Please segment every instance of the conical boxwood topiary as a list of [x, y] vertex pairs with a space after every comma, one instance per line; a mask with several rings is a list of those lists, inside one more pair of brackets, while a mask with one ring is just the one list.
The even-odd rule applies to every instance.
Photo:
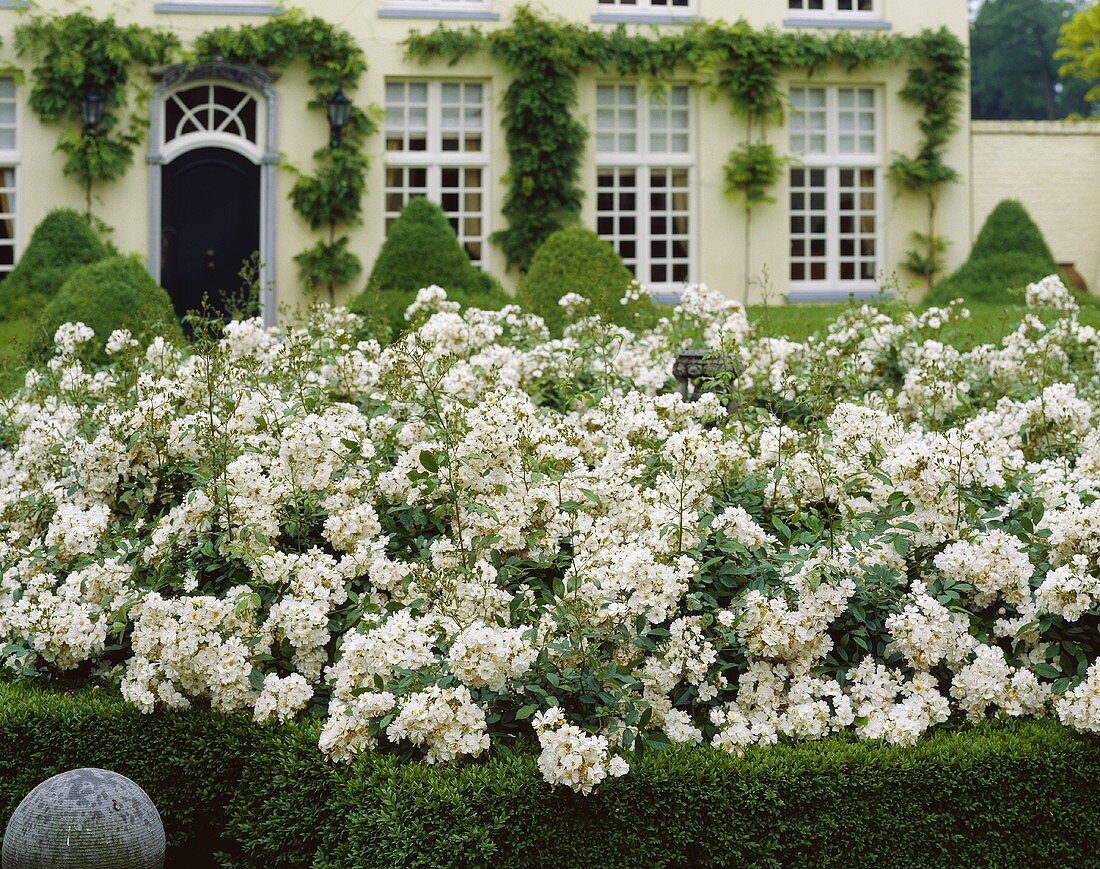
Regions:
[[586, 313], [599, 315], [610, 322], [634, 326], [638, 325], [639, 316], [644, 320], [653, 318], [655, 309], [647, 294], [643, 293], [640, 300], [628, 306], [622, 305], [621, 300], [633, 281], [633, 276], [613, 247], [595, 233], [581, 226], [570, 226], [552, 233], [535, 253], [528, 271], [519, 285], [517, 299], [523, 307], [543, 318], [552, 334], [560, 336], [565, 319], [559, 300], [568, 293], [575, 293], [589, 300]]
[[981, 259], [995, 254], [1022, 253], [1054, 264], [1054, 258], [1039, 228], [1034, 222], [1022, 203], [1017, 200], [1002, 200], [986, 219], [971, 251], [971, 259]]
[[104, 349], [107, 340], [113, 330], [127, 328], [139, 339], [160, 335], [175, 343], [182, 343], [183, 335], [170, 298], [165, 290], [158, 285], [138, 257], [113, 256], [81, 268], [68, 279], [47, 306], [43, 315], [43, 333], [51, 338], [59, 325], [68, 322], [81, 322], [95, 330], [94, 361], [105, 362], [108, 358]]
[[1004, 200], [997, 205], [986, 220], [965, 263], [953, 274], [938, 284], [925, 300], [927, 304], [945, 305], [955, 298], [979, 302], [1010, 302], [1008, 291], [1022, 288], [1049, 275], [1058, 273], [1057, 264], [1040, 230], [1021, 203], [1015, 200]]
[[[406, 330], [408, 325], [404, 312], [414, 301], [420, 288], [416, 291], [406, 290], [392, 290], [383, 292], [377, 285], [369, 284], [351, 304], [351, 309], [368, 320], [368, 334], [384, 343], [394, 340]], [[448, 300], [458, 303], [462, 309], [471, 308], [486, 310], [499, 310], [507, 305], [517, 302], [491, 278], [489, 288], [469, 292], [459, 289], [447, 289]]]
[[[415, 197], [408, 202], [391, 229], [374, 264], [367, 286], [377, 286], [383, 292], [399, 291], [414, 292], [427, 286], [438, 285], [447, 290], [460, 290], [470, 293], [495, 290], [498, 286], [492, 277], [473, 266], [441, 207], [423, 197]], [[351, 303], [352, 310], [359, 310], [366, 301], [362, 294]]]
[[35, 229], [27, 246], [13, 270], [0, 285], [0, 319], [20, 316], [37, 315], [73, 272], [85, 265], [101, 260], [110, 254], [110, 250], [100, 239], [84, 217], [72, 209], [57, 209], [48, 213]]

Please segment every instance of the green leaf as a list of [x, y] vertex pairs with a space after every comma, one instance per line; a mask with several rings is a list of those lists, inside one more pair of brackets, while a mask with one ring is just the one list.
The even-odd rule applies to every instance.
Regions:
[[529, 719], [538, 709], [538, 704], [529, 704], [522, 707], [516, 712], [515, 717], [517, 721]]
[[602, 504], [602, 499], [598, 494], [591, 490], [581, 487], [578, 489], [590, 500], [598, 505]]

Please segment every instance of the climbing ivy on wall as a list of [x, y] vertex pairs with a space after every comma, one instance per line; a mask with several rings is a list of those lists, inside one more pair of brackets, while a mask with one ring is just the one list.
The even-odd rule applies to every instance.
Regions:
[[405, 43], [408, 57], [424, 64], [441, 59], [453, 63], [475, 53], [486, 52], [514, 76], [504, 97], [506, 137], [511, 160], [510, 187], [504, 210], [509, 226], [494, 236], [512, 263], [525, 269], [536, 249], [554, 230], [578, 217], [581, 202], [580, 167], [587, 133], [574, 116], [577, 99], [576, 78], [585, 67], [639, 78], [656, 87], [675, 74], [692, 76], [696, 85], [730, 100], [731, 113], [747, 121], [748, 137], [734, 149], [727, 164], [727, 188], [744, 198], [748, 209], [771, 200], [769, 192], [782, 174], [783, 162], [766, 138], [769, 124], [782, 123], [787, 106], [780, 75], [794, 70], [811, 76], [835, 65], [851, 71], [904, 61], [912, 66], [901, 96], [921, 109], [922, 142], [915, 156], [896, 155], [889, 176], [903, 189], [926, 195], [931, 203], [929, 232], [919, 236], [924, 248], [912, 251], [905, 262], [930, 278], [938, 268], [935, 252], [944, 242], [935, 235], [935, 202], [941, 187], [959, 177], [942, 159], [956, 124], [965, 82], [965, 46], [946, 29], [922, 32], [919, 36], [839, 33], [827, 36], [801, 32], [754, 31], [746, 22], [695, 23], [667, 35], [618, 28], [590, 30], [578, 24], [540, 16], [527, 7], [519, 7], [510, 26], [485, 32], [475, 27], [453, 28], [441, 25], [429, 33], [412, 33]]
[[[901, 62], [911, 65], [901, 96], [921, 109], [922, 142], [915, 155], [895, 155], [888, 175], [902, 189], [925, 196], [928, 203], [928, 232], [918, 233], [905, 265], [931, 282], [941, 267], [945, 241], [936, 234], [936, 208], [941, 188], [959, 177], [942, 159], [957, 123], [966, 76], [966, 49], [948, 30], [926, 31], [917, 36], [757, 32], [745, 23], [696, 23], [669, 35], [593, 28], [540, 16], [522, 6], [509, 27], [490, 31], [441, 27], [430, 33], [411, 35], [406, 44], [409, 56], [424, 63], [442, 58], [453, 63], [468, 55], [485, 51], [513, 76], [504, 98], [507, 147], [510, 155], [510, 187], [503, 209], [509, 225], [493, 237], [513, 264], [525, 268], [539, 245], [554, 231], [578, 217], [583, 197], [579, 173], [588, 132], [576, 118], [578, 76], [586, 67], [637, 77], [657, 88], [674, 74], [691, 75], [698, 86], [728, 98], [733, 115], [746, 119], [747, 137], [733, 151], [727, 164], [727, 190], [743, 198], [747, 211], [773, 200], [769, 192], [782, 175], [784, 163], [767, 139], [768, 126], [783, 122], [786, 106], [781, 73], [798, 70], [810, 76], [836, 64], [850, 70]], [[124, 174], [146, 133], [145, 89], [130, 86], [134, 70], [162, 65], [180, 56], [179, 40], [169, 32], [76, 13], [63, 16], [35, 15], [16, 29], [16, 53], [33, 58], [31, 106], [47, 123], [66, 124], [57, 146], [67, 156], [64, 171], [84, 181], [90, 191], [92, 181], [110, 181]], [[341, 141], [316, 150], [312, 175], [300, 172], [289, 197], [294, 208], [315, 230], [327, 228], [327, 237], [296, 257], [304, 284], [330, 290], [354, 280], [363, 267], [337, 228], [361, 224], [367, 159], [362, 150], [367, 137], [376, 131], [378, 110], [353, 107]], [[354, 91], [368, 63], [352, 34], [321, 19], [292, 10], [258, 25], [219, 28], [198, 37], [190, 59], [199, 62], [217, 59], [279, 69], [304, 61], [315, 93], [309, 107], [323, 114], [327, 100], [340, 86]], [[106, 94], [105, 112], [96, 135], [87, 135], [81, 125], [80, 101], [91, 83]]]
[[[336, 287], [352, 282], [363, 270], [358, 257], [348, 249], [348, 236], [337, 237], [337, 227], [359, 225], [362, 221], [362, 204], [368, 160], [363, 151], [366, 138], [377, 130], [376, 111], [370, 112], [354, 105], [340, 141], [314, 151], [315, 173], [300, 173], [289, 195], [293, 208], [316, 230], [327, 226], [328, 237], [295, 257], [301, 279], [307, 288], [327, 287], [330, 299], [334, 297]], [[219, 59], [283, 70], [297, 60], [308, 66], [309, 83], [316, 93], [308, 106], [324, 114], [327, 100], [341, 87], [354, 91], [367, 66], [366, 55], [350, 33], [318, 17], [307, 17], [299, 11], [290, 11], [257, 25], [219, 28], [199, 36], [193, 50], [198, 61]]]
[[[123, 175], [132, 162], [135, 149], [143, 142], [149, 122], [144, 110], [148, 97], [147, 88], [131, 87], [131, 73], [137, 68], [150, 68], [168, 62], [180, 45], [173, 33], [155, 28], [118, 24], [112, 15], [100, 20], [81, 11], [62, 16], [38, 14], [16, 27], [14, 44], [18, 56], [32, 59], [30, 105], [44, 122], [64, 125], [56, 149], [66, 155], [63, 173], [77, 178], [86, 186], [89, 217], [91, 209], [91, 184], [96, 181], [111, 181]], [[92, 84], [106, 96], [101, 122], [93, 135], [84, 130], [80, 103]], [[133, 99], [135, 110], [127, 112]]]
[[[131, 84], [133, 73], [178, 60], [182, 53], [178, 39], [168, 31], [134, 25], [120, 26], [112, 16], [101, 20], [81, 12], [62, 16], [39, 14], [15, 29], [16, 53], [33, 58], [30, 106], [44, 122], [67, 124], [56, 145], [67, 157], [63, 172], [80, 178], [89, 188], [93, 181], [109, 181], [121, 177], [132, 163], [135, 149], [143, 142], [149, 125], [144, 109], [149, 90]], [[299, 173], [290, 195], [292, 205], [314, 230], [328, 228], [328, 237], [295, 257], [306, 287], [326, 287], [332, 295], [336, 287], [350, 282], [363, 270], [359, 260], [348, 248], [348, 236], [337, 237], [337, 227], [360, 224], [368, 161], [363, 152], [364, 141], [378, 127], [373, 114], [353, 105], [340, 142], [314, 152], [315, 172]], [[351, 34], [320, 18], [290, 10], [261, 24], [219, 28], [199, 36], [187, 59], [197, 63], [216, 59], [283, 70], [297, 60], [305, 63], [315, 95], [308, 106], [324, 115], [327, 101], [340, 86], [353, 91], [367, 67], [366, 56]], [[107, 96], [102, 120], [94, 136], [83, 131], [80, 102], [92, 83]], [[132, 99], [138, 109], [126, 115]]]
[[543, 19], [521, 6], [511, 27], [486, 33], [475, 27], [457, 29], [441, 26], [428, 35], [412, 34], [406, 42], [408, 56], [423, 63], [442, 57], [454, 64], [466, 56], [486, 51], [514, 76], [503, 97], [507, 148], [510, 156], [509, 189], [502, 209], [509, 227], [494, 234], [490, 239], [501, 246], [509, 261], [526, 268], [539, 245], [554, 231], [578, 218], [583, 198], [579, 171], [588, 132], [575, 118], [577, 99], [576, 77], [586, 62], [590, 33], [580, 25]]
[[952, 136], [959, 128], [958, 117], [967, 84], [967, 58], [965, 46], [944, 31], [924, 33], [908, 41], [909, 56], [913, 65], [901, 94], [906, 100], [923, 108], [923, 115], [919, 123], [924, 138], [915, 156], [897, 155], [889, 168], [890, 178], [904, 189], [925, 196], [928, 208], [928, 232], [913, 234], [914, 248], [910, 250], [903, 264], [912, 271], [924, 278], [929, 288], [943, 268], [947, 240], [935, 231], [939, 192], [944, 184], [957, 182], [959, 173], [944, 161], [943, 156]]

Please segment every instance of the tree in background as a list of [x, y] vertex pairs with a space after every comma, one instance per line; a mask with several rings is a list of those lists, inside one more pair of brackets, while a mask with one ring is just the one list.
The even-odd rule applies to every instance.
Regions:
[[971, 28], [972, 114], [975, 119], [997, 119], [1014, 120], [1041, 119], [1054, 120], [1072, 114], [1089, 115], [1090, 107], [1085, 95], [1090, 85], [1076, 78], [1064, 78], [1055, 57], [1060, 31], [1083, 6], [1082, 0], [984, 0]]
[[1100, 102], [1100, 3], [1080, 12], [1067, 24], [1062, 27], [1056, 58], [1065, 62], [1059, 71], [1062, 75], [1082, 80], [1085, 87], [1091, 88], [1085, 99], [1094, 102]]

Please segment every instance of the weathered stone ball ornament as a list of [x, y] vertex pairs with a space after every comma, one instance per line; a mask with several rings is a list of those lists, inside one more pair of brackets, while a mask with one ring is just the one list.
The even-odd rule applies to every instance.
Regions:
[[165, 856], [165, 837], [163, 825], [156, 807], [142, 788], [128, 778], [108, 770], [85, 768], [61, 773], [39, 784], [19, 804], [8, 823], [3, 840], [2, 869], [162, 869]]

